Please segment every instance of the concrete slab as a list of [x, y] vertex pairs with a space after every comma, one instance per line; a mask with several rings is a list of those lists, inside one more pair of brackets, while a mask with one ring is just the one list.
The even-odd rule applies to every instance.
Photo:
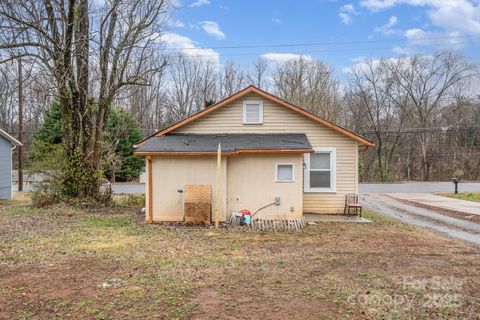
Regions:
[[441, 196], [428, 193], [389, 193], [388, 196], [402, 200], [404, 200], [435, 208], [443, 209], [460, 212], [471, 215], [480, 215], [480, 203]]
[[365, 218], [361, 218], [357, 216], [351, 216], [349, 217], [345, 215], [325, 215], [319, 214], [305, 213], [304, 216], [308, 225], [308, 222], [322, 223], [370, 223], [371, 221]]

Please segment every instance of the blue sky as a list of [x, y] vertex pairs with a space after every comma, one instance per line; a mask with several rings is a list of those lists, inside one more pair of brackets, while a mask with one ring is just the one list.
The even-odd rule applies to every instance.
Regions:
[[[349, 67], [367, 58], [390, 57], [417, 52], [427, 53], [444, 49], [454, 49], [460, 51], [476, 63], [480, 63], [480, 0], [364, 0], [360, 1], [322, 0], [281, 0], [277, 1], [231, 0], [177, 0], [177, 8], [172, 14], [170, 24], [171, 28], [164, 37], [168, 48], [185, 48], [183, 54], [205, 56], [221, 63], [230, 60], [245, 66], [262, 56], [273, 64], [300, 55], [318, 58], [330, 64], [340, 76], [347, 73]], [[288, 47], [272, 45], [281, 44], [325, 43], [323, 45], [297, 46]], [[218, 47], [250, 45], [266, 47], [223, 49]], [[202, 48], [197, 50], [191, 48]]]

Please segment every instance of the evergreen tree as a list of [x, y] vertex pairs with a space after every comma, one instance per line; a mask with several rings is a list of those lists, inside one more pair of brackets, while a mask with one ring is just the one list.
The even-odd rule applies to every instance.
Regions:
[[[133, 155], [133, 145], [143, 138], [141, 129], [138, 123], [130, 113], [119, 107], [113, 107], [108, 116], [105, 133], [104, 150], [102, 156], [102, 171], [104, 175], [113, 181], [117, 179], [124, 181], [129, 181], [137, 178], [142, 169], [144, 162], [142, 158]], [[32, 163], [33, 169], [40, 170], [58, 170], [62, 163], [62, 144], [63, 132], [61, 109], [59, 103], [54, 102], [45, 113], [43, 123], [39, 130], [35, 133], [33, 140], [33, 147], [29, 158]]]

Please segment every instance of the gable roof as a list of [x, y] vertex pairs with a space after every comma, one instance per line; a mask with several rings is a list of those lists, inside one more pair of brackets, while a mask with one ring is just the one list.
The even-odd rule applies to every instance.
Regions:
[[0, 136], [4, 137], [7, 140], [13, 145], [16, 146], [22, 146], [22, 143], [10, 135], [6, 132], [4, 130], [0, 129]]
[[145, 143], [150, 138], [156, 136], [161, 136], [169, 133], [176, 129], [193, 121], [228, 104], [237, 99], [250, 93], [255, 93], [269, 100], [303, 115], [323, 125], [339, 132], [363, 144], [368, 147], [373, 147], [375, 146], [374, 142], [358, 134], [333, 123], [288, 102], [256, 87], [251, 85], [244, 89], [225, 99], [201, 111], [196, 113], [189, 117], [165, 128], [159, 131], [139, 142], [135, 147], [139, 147]]

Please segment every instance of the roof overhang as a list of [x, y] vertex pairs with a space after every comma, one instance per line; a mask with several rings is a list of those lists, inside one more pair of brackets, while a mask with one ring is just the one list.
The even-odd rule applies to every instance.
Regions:
[[7, 140], [14, 146], [22, 146], [22, 143], [10, 135], [6, 132], [4, 130], [0, 129], [0, 136], [4, 137]]
[[[233, 156], [243, 154], [299, 154], [312, 153], [315, 151], [312, 149], [300, 149], [290, 150], [268, 149], [240, 149], [233, 152], [221, 152], [221, 155], [226, 156]], [[144, 156], [216, 156], [218, 152], [134, 152], [133, 155]]]
[[135, 149], [141, 146], [150, 138], [156, 136], [161, 136], [170, 133], [178, 128], [191, 122], [228, 104], [241, 97], [250, 93], [254, 93], [259, 95], [278, 104], [303, 115], [325, 126], [330, 128], [355, 140], [368, 148], [375, 146], [374, 142], [358, 134], [322, 118], [299, 107], [285, 101], [277, 97], [254, 86], [248, 86], [248, 87], [225, 99], [187, 118], [159, 131], [139, 142], [135, 145]]

